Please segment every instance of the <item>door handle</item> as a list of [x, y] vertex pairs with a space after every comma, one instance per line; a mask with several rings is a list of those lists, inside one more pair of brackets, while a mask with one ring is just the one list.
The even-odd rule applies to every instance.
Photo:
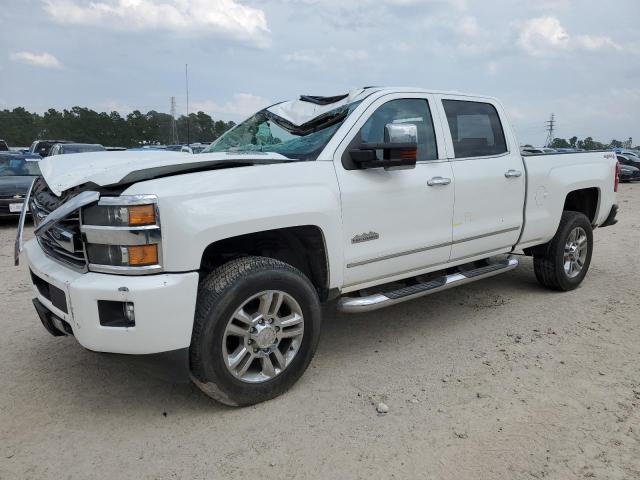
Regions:
[[430, 186], [441, 186], [447, 185], [451, 183], [451, 179], [443, 177], [437, 176], [428, 180], [427, 185]]
[[506, 171], [504, 175], [507, 178], [516, 178], [521, 176], [522, 174], [522, 172], [517, 170], [511, 169], [507, 171]]

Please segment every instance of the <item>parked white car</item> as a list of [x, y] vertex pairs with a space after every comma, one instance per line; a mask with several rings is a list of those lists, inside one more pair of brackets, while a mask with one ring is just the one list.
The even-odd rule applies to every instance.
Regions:
[[[37, 236], [23, 246], [34, 287], [34, 302], [45, 327], [55, 335], [72, 335], [85, 347], [95, 351], [142, 354], [189, 348], [192, 379], [206, 394], [228, 405], [248, 405], [274, 397], [291, 387], [307, 368], [319, 342], [322, 302], [336, 299], [342, 312], [366, 312], [508, 271], [518, 266], [514, 251], [533, 256], [537, 280], [551, 289], [570, 291], [584, 281], [594, 247], [592, 229], [616, 223], [617, 160], [613, 152], [572, 153], [524, 157], [501, 104], [493, 98], [436, 92], [413, 88], [366, 88], [334, 98], [305, 96], [264, 109], [223, 135], [202, 154], [126, 152], [69, 155], [41, 161], [42, 178], [34, 183], [30, 196]], [[20, 227], [17, 252], [23, 250]]]

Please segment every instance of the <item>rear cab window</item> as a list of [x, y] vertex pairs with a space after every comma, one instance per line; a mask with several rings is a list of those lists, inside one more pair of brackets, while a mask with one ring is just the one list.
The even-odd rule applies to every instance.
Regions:
[[442, 101], [452, 139], [455, 158], [468, 158], [500, 155], [508, 152], [503, 128], [496, 108], [489, 103], [460, 100], [450, 100], [446, 99]]

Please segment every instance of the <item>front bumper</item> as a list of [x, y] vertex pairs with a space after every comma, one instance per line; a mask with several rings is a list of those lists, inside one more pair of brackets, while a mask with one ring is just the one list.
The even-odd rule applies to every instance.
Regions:
[[[56, 317], [69, 325], [77, 341], [86, 348], [95, 351], [132, 354], [143, 354], [156, 353], [189, 347], [194, 317], [199, 276], [197, 272], [140, 276], [126, 276], [95, 273], [80, 273], [63, 266], [46, 256], [35, 239], [24, 244], [23, 252], [33, 274], [64, 293], [66, 304], [56, 297], [46, 296], [34, 283], [33, 290], [38, 302]], [[135, 327], [114, 327], [101, 325], [98, 308], [98, 300], [133, 303], [135, 311]]]

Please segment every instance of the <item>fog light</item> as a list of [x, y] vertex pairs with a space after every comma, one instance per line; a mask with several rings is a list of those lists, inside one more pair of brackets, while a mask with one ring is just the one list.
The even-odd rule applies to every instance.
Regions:
[[124, 310], [125, 316], [130, 323], [135, 324], [135, 319], [134, 304], [130, 302], [126, 302], [124, 305]]
[[130, 302], [109, 301], [105, 300], [97, 300], [100, 325], [104, 327], [113, 327], [126, 328], [135, 327], [135, 322], [134, 303]]

